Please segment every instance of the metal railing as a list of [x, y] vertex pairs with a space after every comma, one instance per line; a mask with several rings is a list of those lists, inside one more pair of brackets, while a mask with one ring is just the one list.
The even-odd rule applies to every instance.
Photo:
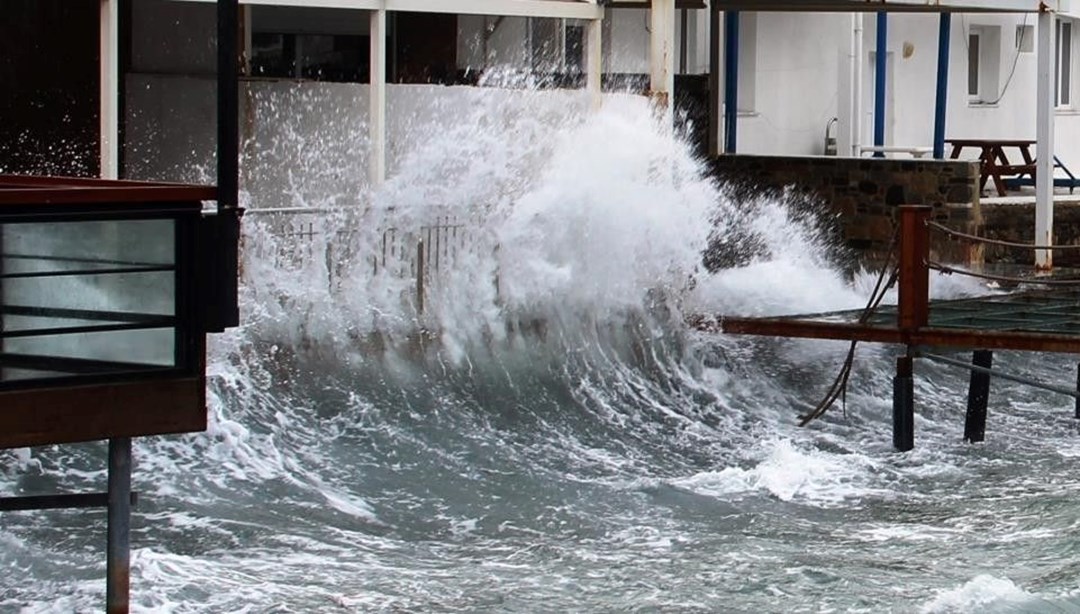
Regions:
[[331, 292], [339, 291], [344, 280], [350, 276], [369, 275], [373, 278], [382, 275], [411, 281], [412, 296], [406, 297], [415, 305], [417, 313], [424, 313], [424, 307], [444, 286], [443, 282], [465, 254], [477, 249], [479, 242], [474, 231], [475, 225], [467, 224], [460, 215], [449, 213], [438, 214], [411, 228], [390, 226], [366, 236], [361, 235], [364, 222], [353, 209], [306, 209], [250, 209], [247, 216], [261, 224], [261, 235], [269, 239], [253, 246], [257, 258], [272, 259], [276, 269], [300, 271], [321, 258], [325, 266], [326, 281]]

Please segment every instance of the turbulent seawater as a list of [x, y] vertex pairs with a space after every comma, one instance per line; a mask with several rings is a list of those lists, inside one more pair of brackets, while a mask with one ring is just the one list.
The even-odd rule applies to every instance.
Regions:
[[[1072, 400], [1001, 381], [994, 381], [986, 443], [962, 443], [966, 373], [922, 362], [917, 365], [916, 451], [893, 453], [889, 428], [894, 347], [860, 346], [846, 403], [806, 429], [795, 427], [796, 417], [819, 400], [845, 357], [846, 344], [728, 337], [694, 332], [682, 323], [688, 313], [771, 314], [860, 307], [874, 283], [872, 274], [842, 274], [824, 233], [790, 202], [733, 202], [707, 178], [679, 140], [659, 130], [644, 106], [622, 100], [595, 115], [570, 116], [556, 128], [519, 116], [494, 127], [488, 107], [435, 139], [359, 213], [319, 216], [319, 237], [282, 237], [282, 221], [254, 214], [247, 218], [243, 326], [211, 340], [209, 372], [210, 429], [203, 434], [137, 440], [135, 486], [142, 494], [132, 530], [133, 602], [138, 610], [181, 612], [827, 612], [1080, 612], [1080, 474], [1074, 470], [1080, 451]], [[59, 511], [0, 515], [0, 612], [97, 611], [104, 604], [104, 512]], [[103, 488], [104, 446], [89, 444], [0, 452], [0, 492], [26, 494]], [[445, 203], [455, 203], [467, 240], [430, 283], [424, 313], [416, 313], [413, 277], [394, 266], [378, 266], [386, 230], [418, 227], [446, 213]], [[1069, 357], [1001, 354], [995, 367], [1061, 384], [1076, 380]], [[708, 273], [700, 262], [711, 241], [738, 255], [738, 265]], [[955, 279], [935, 278], [931, 292], [946, 298], [990, 291]], [[327, 239], [338, 249], [324, 257]]]

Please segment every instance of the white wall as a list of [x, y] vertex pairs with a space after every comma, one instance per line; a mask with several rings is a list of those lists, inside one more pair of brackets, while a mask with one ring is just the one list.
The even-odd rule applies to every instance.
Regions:
[[[1035, 52], [1017, 52], [1015, 28], [1024, 23], [1024, 17], [1019, 15], [957, 15], [952, 20], [946, 129], [946, 138], [1035, 139], [1037, 56]], [[890, 50], [899, 54], [905, 41], [913, 43], [915, 51], [912, 57], [896, 64], [894, 104], [896, 117], [895, 142], [908, 145], [932, 145], [937, 52], [938, 16], [895, 15], [890, 18]], [[1000, 99], [995, 105], [969, 102], [967, 87], [968, 71], [967, 36], [971, 27], [1000, 26], [1000, 45], [998, 57], [998, 87]], [[1058, 109], [1055, 114], [1055, 154], [1076, 172], [1080, 165], [1080, 108], [1076, 100], [1076, 51], [1074, 43], [1073, 109]], [[978, 152], [965, 150], [962, 157], [974, 157]], [[1025, 23], [1036, 26], [1036, 18], [1030, 15]]]
[[[838, 114], [842, 83], [838, 58], [841, 52], [846, 52], [850, 38], [849, 18], [846, 14], [780, 13], [758, 13], [756, 31], [756, 57], [752, 60], [756, 70], [753, 113], [741, 113], [738, 126], [738, 152], [750, 153], [823, 154], [825, 128], [830, 119]], [[739, 58], [743, 67], [750, 62], [750, 58]]]

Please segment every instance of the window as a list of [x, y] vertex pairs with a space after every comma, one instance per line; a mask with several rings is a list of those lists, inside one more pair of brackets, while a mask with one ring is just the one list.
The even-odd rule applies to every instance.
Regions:
[[970, 33], [968, 39], [968, 94], [970, 98], [978, 99], [979, 91], [979, 67], [980, 45], [980, 35], [976, 33]]
[[968, 66], [968, 96], [970, 104], [996, 104], [1000, 95], [999, 88], [1001, 49], [1001, 27], [976, 25], [971, 27], [967, 38]]
[[530, 18], [528, 22], [529, 50], [530, 56], [529, 61], [533, 75], [540, 78], [550, 85], [567, 85], [584, 74], [585, 27], [578, 22], [554, 18]]
[[1034, 50], [1034, 40], [1035, 42], [1034, 26], [1025, 24], [1016, 26], [1016, 49], [1022, 53], [1032, 53]]
[[1069, 107], [1071, 103], [1071, 80], [1072, 64], [1071, 60], [1072, 36], [1072, 21], [1058, 20], [1056, 30], [1055, 53], [1057, 64], [1057, 72], [1055, 82], [1055, 101], [1057, 107]]
[[756, 69], [757, 16], [756, 12], [740, 11], [739, 16], [739, 56], [738, 85], [738, 112], [753, 113], [755, 109]]
[[365, 82], [368, 77], [369, 39], [365, 36], [353, 36], [257, 32], [252, 35], [251, 72], [252, 76], [354, 82]]

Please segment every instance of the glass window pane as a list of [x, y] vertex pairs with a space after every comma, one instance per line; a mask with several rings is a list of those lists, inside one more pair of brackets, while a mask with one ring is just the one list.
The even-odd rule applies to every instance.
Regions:
[[1059, 66], [1060, 82], [1058, 104], [1064, 106], [1070, 104], [1071, 82], [1071, 23], [1066, 22], [1062, 22], [1060, 32], [1060, 47]]
[[176, 231], [173, 219], [32, 223], [9, 223], [0, 225], [0, 381], [117, 372], [176, 366]]
[[979, 47], [980, 36], [973, 34], [969, 35], [968, 54], [968, 94], [972, 97], [977, 97], [979, 93], [979, 56], [980, 52]]

